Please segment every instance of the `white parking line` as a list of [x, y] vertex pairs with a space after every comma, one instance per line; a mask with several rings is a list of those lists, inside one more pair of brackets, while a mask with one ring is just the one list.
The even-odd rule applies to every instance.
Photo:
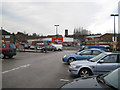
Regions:
[[13, 68], [13, 69], [2, 72], [2, 74], [4, 74], [12, 71], [17, 70], [21, 68], [25, 68], [30, 66], [32, 64], [26, 64], [28, 65], [19, 66], [21, 67]]
[[60, 79], [60, 81], [68, 82], [70, 80], [64, 79]]

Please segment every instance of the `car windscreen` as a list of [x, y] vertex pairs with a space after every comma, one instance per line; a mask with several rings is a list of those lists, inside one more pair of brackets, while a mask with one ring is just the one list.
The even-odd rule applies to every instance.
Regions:
[[94, 62], [95, 62], [107, 54], [104, 53], [102, 53], [88, 60]]
[[82, 51], [75, 53], [79, 55], [80, 54], [85, 51], [87, 50], [82, 50]]
[[14, 44], [9, 44], [9, 48], [15, 49], [16, 48]]
[[106, 76], [104, 78], [105, 82], [111, 86], [113, 86], [113, 87], [118, 89], [120, 84], [119, 77], [120, 79], [119, 71], [120, 73], [120, 68], [118, 68], [118, 69], [110, 73]]

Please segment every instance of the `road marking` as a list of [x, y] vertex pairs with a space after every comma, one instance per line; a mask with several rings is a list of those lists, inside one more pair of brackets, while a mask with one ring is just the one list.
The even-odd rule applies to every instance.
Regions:
[[13, 69], [2, 72], [2, 74], [4, 74], [12, 71], [17, 70], [21, 68], [25, 68], [30, 66], [32, 64], [26, 64], [28, 65], [19, 66], [21, 67], [13, 68]]
[[60, 79], [60, 81], [68, 82], [70, 80], [64, 79]]

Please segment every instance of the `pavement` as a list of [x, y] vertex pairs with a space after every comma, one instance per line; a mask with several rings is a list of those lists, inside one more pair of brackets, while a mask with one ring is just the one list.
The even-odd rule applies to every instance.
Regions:
[[46, 53], [38, 53], [30, 52], [32, 53], [26, 52], [18, 52], [16, 56], [11, 59], [3, 59], [2, 62], [2, 87], [5, 88], [58, 88], [62, 85], [67, 81], [74, 79], [75, 77], [70, 76], [70, 74], [68, 72], [68, 65], [62, 61], [62, 57], [67, 54], [72, 54], [76, 52], [75, 50], [64, 50], [62, 51], [58, 51]]

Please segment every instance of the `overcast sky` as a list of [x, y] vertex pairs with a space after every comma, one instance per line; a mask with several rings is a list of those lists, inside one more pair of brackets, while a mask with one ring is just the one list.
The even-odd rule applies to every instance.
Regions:
[[[67, 29], [69, 30], [69, 34], [73, 34], [74, 27], [75, 28], [77, 28], [82, 27], [86, 29], [91, 31], [93, 33], [100, 33], [105, 34], [103, 33], [113, 32], [113, 17], [110, 16], [111, 13], [118, 13], [118, 1], [120, 0], [4, 0], [4, 3], [2, 0], [2, 5], [1, 10], [2, 8], [0, 15], [0, 21], [2, 18], [2, 27], [7, 30], [11, 32], [15, 32], [15, 33], [19, 31], [24, 32], [24, 31], [29, 34], [35, 33], [44, 35], [55, 34], [55, 26], [53, 25], [57, 24], [59, 25], [58, 30], [59, 34], [65, 35], [64, 34], [64, 30]], [[118, 19], [116, 16], [116, 32], [118, 29]]]

